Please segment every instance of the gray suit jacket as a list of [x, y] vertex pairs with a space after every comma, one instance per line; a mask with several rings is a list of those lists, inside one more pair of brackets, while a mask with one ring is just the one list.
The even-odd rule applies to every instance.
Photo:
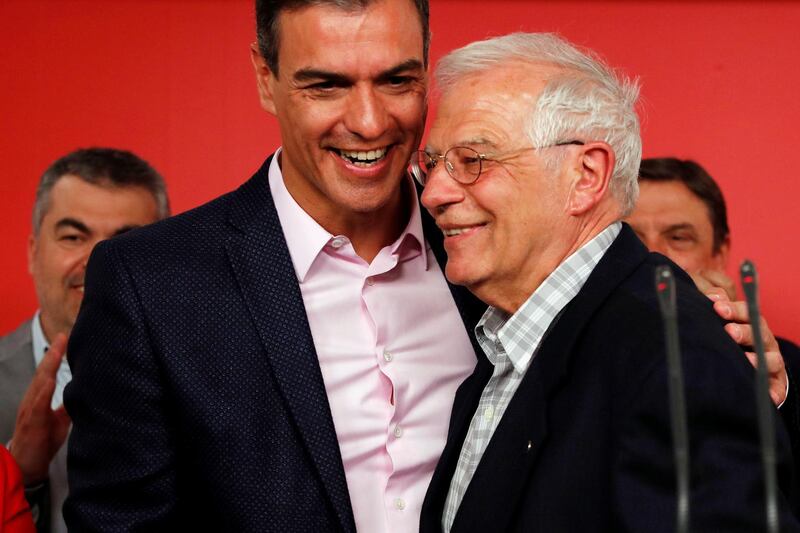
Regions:
[[35, 368], [32, 343], [31, 320], [27, 320], [15, 330], [7, 335], [0, 338], [0, 443], [7, 444], [13, 434], [17, 410], [26, 389], [33, 379]]
[[[6, 445], [13, 435], [18, 407], [26, 390], [33, 378], [35, 370], [32, 339], [31, 320], [27, 320], [15, 330], [0, 339], [0, 444]], [[40, 489], [26, 490], [26, 497], [31, 506], [38, 533], [50, 532], [51, 518], [51, 492], [49, 483], [45, 483]], [[66, 493], [66, 486], [58, 492], [59, 500], [53, 503], [56, 507], [55, 512], [60, 515], [60, 508]], [[59, 520], [54, 523], [54, 527], [63, 527], [63, 520]], [[56, 458], [65, 453], [63, 446]], [[63, 457], [61, 461], [65, 464]]]

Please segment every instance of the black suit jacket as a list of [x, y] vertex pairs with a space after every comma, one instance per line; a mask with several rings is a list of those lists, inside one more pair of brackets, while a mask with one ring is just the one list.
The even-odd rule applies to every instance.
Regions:
[[[674, 532], [675, 492], [663, 328], [654, 287], [655, 265], [670, 262], [665, 257], [650, 253], [625, 225], [578, 295], [569, 303], [547, 335], [496, 430], [466, 492], [453, 525], [452, 532], [577, 532], [610, 531]], [[755, 412], [753, 368], [723, 329], [707, 298], [696, 290], [690, 279], [673, 265], [677, 279], [680, 331], [691, 449], [691, 515], [693, 531], [763, 531], [764, 507], [758, 431]], [[448, 441], [423, 505], [421, 532], [440, 531], [443, 506], [467, 429], [492, 368], [482, 355], [475, 372], [461, 387], [456, 396]], [[780, 473], [792, 473], [782, 462], [788, 459], [788, 442], [782, 426], [778, 430]], [[798, 530], [782, 499], [781, 518], [785, 532]]]
[[[787, 429], [791, 443], [792, 453], [795, 463], [795, 480], [800, 480], [800, 349], [797, 345], [785, 338], [776, 337], [784, 361], [789, 383], [789, 394], [780, 409], [780, 415]], [[800, 517], [800, 490], [796, 490], [794, 494], [794, 504]]]
[[[89, 261], [83, 305], [70, 339], [68, 355], [74, 377], [64, 396], [74, 425], [69, 445], [70, 496], [65, 506], [66, 523], [74, 530], [131, 531], [197, 531], [353, 532], [355, 528], [338, 442], [300, 290], [269, 189], [267, 161], [254, 177], [235, 191], [197, 209], [98, 245]], [[465, 290], [452, 288], [466, 325], [474, 324], [483, 309]], [[426, 235], [442, 262], [441, 235], [425, 217]]]

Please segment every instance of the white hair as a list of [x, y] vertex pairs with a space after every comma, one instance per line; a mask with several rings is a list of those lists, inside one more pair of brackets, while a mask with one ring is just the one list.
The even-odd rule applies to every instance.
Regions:
[[[578, 140], [586, 141], [601, 140], [609, 144], [617, 157], [610, 184], [611, 192], [619, 202], [623, 217], [631, 212], [638, 196], [638, 171], [641, 158], [641, 142], [639, 121], [634, 108], [639, 94], [638, 82], [614, 71], [590, 51], [581, 51], [557, 35], [549, 33], [515, 33], [473, 43], [449, 53], [438, 62], [435, 73], [438, 88], [445, 93], [464, 77], [485, 71], [504, 63], [548, 64], [564, 70], [563, 74], [549, 80], [540, 94], [527, 122], [527, 132], [534, 147], [547, 147], [559, 142]], [[558, 150], [546, 159], [549, 166], [556, 167], [563, 161], [564, 150]]]

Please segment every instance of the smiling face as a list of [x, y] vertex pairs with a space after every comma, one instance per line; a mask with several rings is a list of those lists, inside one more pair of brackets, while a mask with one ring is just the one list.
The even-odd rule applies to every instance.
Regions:
[[395, 216], [400, 210], [400, 186], [410, 155], [418, 147], [426, 109], [426, 74], [423, 61], [423, 39], [420, 19], [411, 0], [379, 0], [360, 10], [350, 11], [331, 6], [315, 6], [282, 12], [279, 19], [280, 29], [279, 76], [274, 76], [256, 50], [252, 53], [263, 107], [279, 120], [283, 146], [281, 169], [288, 190], [304, 210], [330, 231], [341, 225], [341, 221], [365, 215]]
[[[523, 150], [531, 145], [525, 130], [525, 117], [529, 116], [551, 69], [510, 65], [467, 76], [443, 95], [436, 118], [431, 130], [427, 149], [431, 152], [442, 153], [453, 146], [468, 146], [490, 158], [496, 154], [516, 154], [499, 162], [485, 161], [480, 177], [470, 185], [459, 184], [448, 175], [443, 165], [436, 165], [422, 194], [422, 201], [445, 234], [445, 246], [448, 256], [446, 275], [452, 282], [466, 286], [487, 303], [509, 310], [526, 299], [541, 281], [541, 272], [554, 268], [561, 259], [559, 252], [570, 245], [564, 229], [570, 225], [565, 208], [569, 194], [569, 181], [561, 170], [547, 170], [539, 150]], [[577, 146], [561, 146], [543, 150], [571, 150]]]
[[649, 249], [667, 256], [690, 274], [703, 270], [724, 270], [727, 261], [728, 241], [722, 244], [719, 251], [715, 253], [713, 243], [714, 234], [710, 216], [706, 205], [679, 180], [672, 181], [640, 181], [640, 195], [633, 212], [626, 220]]
[[48, 208], [43, 217], [38, 233], [29, 237], [28, 256], [29, 270], [33, 277], [41, 312], [40, 317], [46, 337], [51, 341], [58, 332], [69, 334], [75, 321], [83, 295], [83, 288], [86, 263], [92, 249], [96, 243], [135, 227], [151, 223], [158, 219], [158, 211], [155, 199], [147, 189], [140, 187], [107, 187], [90, 184], [75, 176], [68, 175], [59, 179], [50, 191]]

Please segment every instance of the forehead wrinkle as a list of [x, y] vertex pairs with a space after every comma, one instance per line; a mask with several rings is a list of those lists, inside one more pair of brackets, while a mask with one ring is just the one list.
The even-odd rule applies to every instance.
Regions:
[[505, 65], [468, 75], [446, 89], [442, 94], [440, 112], [445, 111], [450, 115], [445, 126], [462, 145], [466, 141], [476, 141], [467, 144], [489, 145], [496, 147], [500, 144], [519, 144], [518, 140], [527, 134], [527, 125], [533, 113], [540, 94], [553, 70], [536, 70], [529, 68], [520, 68], [519, 64]]

